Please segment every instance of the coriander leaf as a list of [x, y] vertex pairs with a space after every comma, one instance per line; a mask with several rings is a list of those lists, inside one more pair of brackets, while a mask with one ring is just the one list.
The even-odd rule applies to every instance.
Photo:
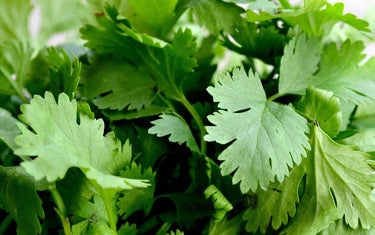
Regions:
[[175, 231], [169, 231], [171, 232], [166, 235], [184, 235], [184, 232], [178, 229]]
[[359, 131], [355, 134], [347, 138], [340, 140], [340, 142], [349, 145], [355, 145], [358, 150], [366, 152], [375, 152], [375, 128], [367, 128], [369, 129], [365, 129], [357, 130]]
[[[257, 24], [244, 21], [241, 21], [234, 26], [235, 29], [230, 39], [229, 35], [225, 35], [224, 39], [225, 41], [225, 45], [230, 49], [248, 56], [255, 57], [260, 59], [267, 63], [271, 64], [275, 64], [275, 58], [282, 55], [284, 46], [285, 36], [278, 31], [274, 26], [262, 27], [258, 28]], [[234, 44], [233, 40], [236, 42]]]
[[230, 235], [239, 234], [242, 230], [242, 226], [241, 213], [233, 218], [229, 219], [226, 217], [222, 220], [219, 222], [211, 222], [209, 227], [209, 231], [208, 234], [211, 235]]
[[41, 200], [36, 192], [36, 184], [33, 178], [26, 173], [21, 167], [6, 167], [0, 166], [0, 200], [4, 203], [7, 210], [17, 223], [17, 234], [23, 235], [36, 234], [40, 234], [42, 230], [38, 217], [44, 220], [44, 213]]
[[92, 219], [96, 221], [101, 221], [108, 222], [108, 217], [106, 211], [105, 205], [103, 201], [98, 195], [94, 195], [93, 198], [92, 202], [88, 200], [82, 201], [79, 202], [79, 204], [78, 208], [75, 212], [75, 215], [77, 215], [85, 219]]
[[287, 224], [290, 217], [294, 216], [296, 212], [296, 206], [299, 202], [298, 191], [299, 186], [305, 174], [305, 169], [304, 165], [307, 159], [304, 159], [300, 165], [295, 167], [291, 170], [290, 175], [281, 183], [276, 183], [270, 184], [267, 190], [253, 196], [254, 202], [244, 213], [242, 219], [247, 221], [246, 228], [247, 232], [255, 232], [259, 229], [263, 233], [265, 233], [271, 222], [272, 228], [276, 230], [279, 229], [282, 224]]
[[215, 210], [212, 216], [213, 216], [213, 222], [220, 222], [225, 217], [226, 213], [232, 210], [233, 208], [232, 204], [225, 197], [215, 185], [212, 184], [206, 188], [204, 192], [204, 194], [206, 198], [207, 199], [211, 198], [211, 200], [214, 206]]
[[159, 119], [151, 122], [154, 126], [149, 129], [148, 132], [150, 134], [155, 134], [159, 137], [170, 135], [168, 139], [172, 142], [176, 142], [181, 145], [186, 142], [186, 144], [191, 150], [195, 152], [199, 152], [199, 148], [195, 140], [190, 128], [184, 119], [180, 116], [176, 114], [173, 115], [169, 114], [162, 114]]
[[126, 178], [143, 179], [150, 181], [151, 186], [147, 188], [138, 188], [121, 192], [118, 201], [117, 205], [118, 209], [118, 213], [123, 216], [123, 220], [125, 220], [135, 212], [141, 210], [143, 210], [146, 216], [150, 213], [154, 201], [155, 181], [155, 173], [153, 173], [151, 168], [146, 169], [142, 173], [142, 167], [134, 163], [129, 167], [125, 168], [120, 174], [121, 176]]
[[373, 92], [375, 88], [375, 81], [373, 77], [375, 63], [375, 59], [370, 59], [368, 62], [361, 66], [357, 65], [366, 57], [362, 52], [365, 47], [362, 41], [359, 41], [352, 43], [348, 40], [340, 45], [340, 50], [338, 49], [336, 44], [332, 43], [326, 46], [323, 50], [321, 61], [321, 66], [319, 72], [311, 78], [312, 83], [317, 87], [327, 90], [333, 91], [335, 95], [342, 99], [356, 104], [370, 101], [375, 98], [375, 96]]
[[333, 96], [332, 92], [327, 91], [311, 87], [306, 90], [306, 96], [301, 100], [297, 106], [298, 109], [312, 121], [316, 122], [328, 135], [332, 137], [336, 137], [340, 130], [342, 123], [342, 116], [339, 98]]
[[50, 79], [49, 83], [48, 88], [54, 95], [57, 98], [60, 93], [63, 92], [67, 94], [71, 100], [73, 98], [78, 85], [79, 79], [79, 75], [81, 70], [81, 66], [78, 58], [74, 57], [74, 62], [72, 62], [68, 54], [63, 50], [59, 53], [56, 48], [47, 48], [47, 54], [46, 59], [49, 66]]
[[233, 25], [242, 19], [240, 15], [243, 11], [243, 9], [239, 7], [234, 4], [228, 3], [218, 0], [192, 0], [188, 5], [188, 7], [192, 8], [198, 20], [199, 24], [204, 25], [212, 34], [217, 35], [222, 31], [229, 33], [233, 33]]
[[[299, 25], [297, 26], [310, 35], [314, 35], [318, 37], [323, 36], [329, 33], [335, 24], [341, 21], [361, 31], [369, 32], [368, 25], [366, 21], [359, 19], [354, 15], [349, 13], [344, 15], [343, 13], [344, 7], [344, 3], [337, 3], [333, 5], [330, 4], [325, 1], [305, 1], [305, 5], [303, 8], [292, 11], [288, 11], [282, 12], [278, 14], [273, 14], [266, 12], [262, 12], [261, 11], [259, 15], [251, 10], [247, 11], [247, 20], [251, 22], [264, 21], [279, 18], [293, 26]], [[321, 7], [325, 6], [325, 8]]]
[[314, 125], [311, 142], [312, 148], [308, 156], [308, 163], [306, 167], [307, 174], [305, 190], [295, 216], [285, 231], [287, 234], [315, 234], [328, 226], [337, 219], [344, 217], [345, 222], [352, 228], [357, 228], [359, 224], [366, 229], [374, 226], [375, 216], [371, 208], [374, 208], [375, 202], [370, 197], [375, 181], [375, 175], [372, 174], [373, 170], [368, 164], [369, 155], [363, 152], [355, 151], [352, 146], [337, 144], [318, 127]]
[[0, 108], [0, 140], [7, 144], [8, 146], [14, 150], [17, 146], [14, 142], [15, 137], [20, 134], [20, 131], [17, 125], [22, 125], [18, 120], [13, 117], [12, 116], [7, 110]]
[[0, 92], [4, 94], [11, 95], [16, 95], [20, 97], [25, 102], [27, 101], [23, 93], [23, 89], [25, 84], [29, 79], [27, 75], [29, 71], [31, 65], [31, 61], [33, 50], [28, 43], [23, 42], [15, 40], [10, 40], [12, 41], [7, 41], [0, 44]]
[[331, 224], [328, 228], [317, 234], [320, 235], [340, 234], [353, 235], [371, 235], [375, 234], [375, 230], [373, 228], [367, 229], [369, 230], [364, 229], [361, 227], [359, 227], [355, 229], [350, 228], [344, 221], [343, 219], [340, 219]]
[[14, 153], [20, 156], [38, 156], [33, 160], [20, 163], [30, 175], [34, 176], [36, 180], [46, 178], [49, 183], [63, 178], [70, 167], [79, 167], [91, 181], [95, 182], [103, 188], [122, 189], [129, 189], [135, 187], [144, 187], [148, 185], [142, 180], [127, 179], [112, 175], [117, 173], [119, 169], [129, 163], [131, 155], [131, 149], [129, 145], [121, 146], [120, 142], [114, 140], [111, 133], [103, 137], [104, 129], [104, 125], [103, 120], [93, 120], [85, 115], [80, 115], [80, 124], [77, 124], [77, 104], [75, 100], [69, 101], [69, 97], [63, 93], [59, 95], [58, 104], [51, 93], [45, 92], [45, 98], [37, 96], [28, 104], [21, 107], [22, 115], [19, 117], [34, 130], [32, 131], [23, 126], [19, 125], [22, 134], [16, 137], [15, 143], [20, 147]]
[[118, 235], [137, 235], [138, 233], [138, 231], [136, 227], [136, 224], [132, 224], [130, 225], [127, 221], [125, 224], [121, 226], [119, 230], [117, 231], [118, 233]]
[[178, 0], [157, 0], [159, 1], [153, 0], [128, 0], [129, 4], [142, 19], [147, 22], [150, 26], [162, 29], [174, 16], [174, 10], [177, 4]]
[[250, 190], [255, 191], [258, 187], [265, 188], [273, 181], [275, 176], [281, 183], [289, 173], [289, 167], [293, 167], [293, 163], [300, 164], [302, 157], [305, 153], [305, 149], [309, 148], [308, 141], [306, 134], [308, 130], [306, 120], [296, 113], [291, 107], [268, 101], [258, 76], [250, 72], [248, 76], [243, 68], [236, 68], [231, 77], [229, 73], [221, 74], [214, 86], [207, 89], [222, 110], [207, 117], [214, 126], [207, 126], [206, 141], [215, 141], [221, 144], [226, 144], [234, 141], [219, 155], [219, 159], [224, 161], [220, 167], [223, 175], [227, 175], [235, 171], [233, 178], [233, 184], [240, 182], [241, 192], [246, 193]]
[[7, 40], [15, 39], [20, 40], [24, 42], [28, 40], [30, 36], [28, 28], [28, 22], [29, 16], [32, 10], [32, 4], [30, 0], [14, 0], [10, 1], [2, 1], [0, 9], [0, 35], [2, 35], [0, 42]]
[[318, 65], [320, 58], [320, 49], [319, 40], [315, 38], [307, 36], [306, 34], [300, 34], [302, 35], [295, 36], [287, 45], [284, 50], [284, 54], [281, 59], [280, 71], [279, 88], [279, 94], [297, 94], [304, 95], [307, 87], [314, 82], [310, 82], [312, 76], [318, 69]]
[[[89, 99], [95, 98], [93, 102], [101, 109], [105, 109], [107, 108], [121, 110], [125, 108], [130, 110], [135, 109], [139, 111], [146, 107], [150, 106], [156, 95], [154, 89], [156, 85], [145, 68], [138, 68], [127, 63], [119, 57], [108, 56], [95, 59], [90, 66], [83, 67], [82, 80], [81, 79], [83, 95]], [[103, 94], [103, 96], [96, 98], [96, 97]]]

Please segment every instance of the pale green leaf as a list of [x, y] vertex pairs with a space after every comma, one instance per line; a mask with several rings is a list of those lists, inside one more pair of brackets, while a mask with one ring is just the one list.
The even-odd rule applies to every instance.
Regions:
[[241, 191], [245, 193], [251, 190], [255, 191], [258, 187], [266, 188], [270, 182], [274, 181], [275, 175], [281, 183], [289, 173], [289, 167], [293, 167], [294, 163], [299, 164], [305, 154], [305, 149], [309, 148], [308, 141], [306, 134], [308, 132], [307, 121], [295, 112], [291, 107], [272, 102], [267, 100], [259, 78], [251, 72], [247, 75], [243, 68], [233, 70], [233, 76], [227, 73], [219, 78], [214, 87], [210, 87], [206, 90], [213, 96], [215, 102], [219, 102], [220, 111], [208, 116], [209, 121], [215, 126], [207, 126], [207, 134], [204, 139], [207, 141], [215, 141], [221, 144], [227, 144], [234, 140], [219, 156], [219, 160], [225, 161], [220, 166], [223, 175], [228, 175], [235, 171], [233, 178], [233, 184], [240, 182]]
[[80, 115], [80, 124], [77, 123], [77, 104], [75, 100], [70, 101], [68, 96], [63, 93], [59, 95], [58, 103], [57, 104], [52, 94], [47, 92], [44, 98], [37, 96], [28, 104], [21, 107], [22, 114], [20, 117], [33, 131], [19, 125], [22, 134], [16, 138], [15, 142], [19, 147], [14, 153], [21, 156], [37, 156], [35, 159], [21, 163], [28, 173], [33, 176], [38, 180], [45, 178], [50, 182], [55, 181], [64, 177], [68, 169], [72, 167], [77, 167], [81, 169], [89, 179], [98, 184], [103, 188], [124, 189], [130, 189], [134, 187], [146, 187], [147, 185], [143, 180], [127, 179], [115, 176], [119, 169], [129, 164], [131, 154], [129, 157], [130, 145], [121, 146], [121, 144], [113, 139], [113, 134], [108, 134], [104, 137], [104, 124], [102, 119], [94, 120], [85, 115]]
[[211, 235], [235, 235], [240, 234], [240, 231], [242, 231], [242, 222], [241, 215], [243, 214], [240, 214], [236, 216], [235, 217], [228, 220], [228, 218], [225, 218], [219, 222], [211, 222], [210, 225], [208, 234]]
[[375, 229], [372, 228], [367, 230], [362, 228], [363, 227], [359, 227], [355, 229], [350, 228], [344, 221], [343, 219], [340, 219], [331, 224], [328, 228], [318, 234], [319, 235], [327, 235], [336, 234], [355, 235], [374, 235], [375, 233]]
[[14, 142], [15, 137], [21, 133], [17, 125], [21, 125], [21, 123], [10, 114], [7, 110], [0, 108], [0, 140], [7, 144], [8, 146], [14, 150], [17, 147]]
[[375, 152], [375, 128], [369, 128], [367, 129], [362, 129], [360, 130], [355, 134], [347, 138], [340, 140], [340, 142], [350, 145], [355, 145], [358, 150], [366, 152]]
[[180, 116], [176, 114], [175, 115], [169, 114], [162, 114], [159, 119], [151, 122], [154, 126], [147, 131], [151, 134], [155, 134], [159, 137], [170, 135], [168, 139], [172, 142], [176, 142], [181, 145], [185, 143], [192, 151], [199, 152], [199, 148], [195, 140], [190, 128], [184, 119]]
[[207, 200], [208, 199], [210, 198], [213, 203], [213, 205], [215, 210], [213, 214], [212, 213], [213, 218], [213, 222], [220, 222], [225, 217], [226, 213], [232, 210], [233, 208], [232, 204], [229, 201], [215, 185], [211, 184], [205, 189], [204, 194]]
[[297, 106], [298, 109], [312, 121], [318, 124], [328, 135], [332, 137], [336, 137], [340, 130], [342, 123], [342, 116], [339, 98], [335, 97], [332, 92], [327, 91], [311, 87], [306, 90], [306, 95], [300, 102]]
[[270, 222], [272, 224], [272, 228], [276, 230], [279, 229], [282, 224], [287, 224], [291, 217], [295, 215], [296, 211], [296, 207], [299, 201], [298, 190], [300, 184], [305, 173], [304, 165], [307, 159], [304, 159], [301, 165], [294, 167], [291, 171], [289, 176], [281, 183], [274, 183], [269, 186], [267, 190], [253, 196], [252, 195], [254, 203], [250, 205], [243, 215], [242, 219], [247, 221], [246, 226], [246, 230], [249, 232], [255, 232], [259, 230], [263, 233], [265, 233], [269, 227]]
[[369, 155], [363, 152], [355, 151], [352, 146], [341, 145], [336, 143], [318, 127], [314, 126], [312, 137], [312, 149], [308, 157], [308, 163], [306, 169], [307, 173], [305, 190], [295, 216], [285, 231], [287, 234], [314, 234], [326, 228], [337, 219], [344, 217], [345, 222], [352, 228], [357, 228], [360, 224], [363, 228], [368, 229], [375, 224], [375, 216], [372, 209], [375, 207], [375, 202], [370, 197], [375, 181], [375, 176], [372, 169], [368, 164]]

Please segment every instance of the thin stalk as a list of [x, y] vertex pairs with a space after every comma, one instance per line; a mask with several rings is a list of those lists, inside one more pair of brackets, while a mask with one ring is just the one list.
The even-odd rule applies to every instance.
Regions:
[[26, 97], [22, 91], [22, 90], [18, 85], [15, 80], [13, 80], [10, 74], [5, 71], [3, 70], [5, 69], [0, 68], [0, 73], [2, 73], [7, 80], [11, 85], [15, 91], [17, 96], [23, 101], [21, 102], [27, 103], [28, 101], [27, 97]]
[[65, 235], [72, 235], [71, 227], [69, 219], [67, 216], [67, 213], [65, 205], [60, 194], [57, 190], [55, 185], [51, 186], [49, 190], [50, 190], [52, 197], [57, 207], [56, 209], [55, 209], [61, 220], [64, 232]]
[[292, 9], [292, 7], [288, 0], [279, 0], [279, 1], [281, 5], [284, 9]]
[[103, 200], [106, 210], [109, 222], [110, 227], [113, 231], [117, 231], [116, 222], [117, 224], [117, 215], [115, 213], [111, 204], [111, 199], [107, 197], [104, 192], [103, 193], [101, 189], [100, 192], [101, 192], [100, 194]]
[[13, 217], [9, 214], [8, 214], [5, 219], [4, 219], [0, 225], [0, 235], [6, 234], [5, 233], [6, 231], [11, 224], [13, 220]]
[[270, 101], [273, 101], [285, 95], [286, 94], [277, 93], [271, 96], [266, 100]]
[[199, 128], [200, 132], [200, 138], [201, 144], [200, 142], [201, 151], [202, 155], [206, 155], [206, 143], [204, 139], [205, 133], [206, 135], [206, 130], [202, 121], [199, 115], [195, 109], [186, 98], [187, 97], [183, 96], [181, 98], [181, 102], [189, 112], [192, 116], [193, 118], [196, 122]]

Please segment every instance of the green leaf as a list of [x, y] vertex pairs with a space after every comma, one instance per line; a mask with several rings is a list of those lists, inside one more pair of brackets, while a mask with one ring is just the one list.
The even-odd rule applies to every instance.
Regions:
[[154, 202], [155, 180], [155, 175], [150, 167], [142, 172], [142, 167], [134, 163], [129, 167], [126, 168], [121, 172], [121, 176], [126, 178], [143, 179], [150, 181], [151, 186], [147, 188], [138, 188], [126, 191], [121, 192], [117, 205], [119, 209], [118, 212], [121, 215], [123, 215], [123, 220], [125, 220], [135, 212], [143, 209], [146, 217], [150, 212]]
[[306, 95], [300, 102], [297, 107], [300, 111], [312, 121], [318, 124], [327, 134], [333, 138], [337, 136], [340, 130], [342, 123], [342, 116], [339, 98], [333, 96], [332, 92], [327, 91], [320, 89], [316, 89], [311, 87], [306, 90]]
[[375, 64], [375, 59], [370, 59], [368, 62], [361, 66], [357, 65], [366, 57], [362, 52], [365, 47], [362, 41], [359, 41], [352, 43], [348, 40], [340, 45], [340, 50], [338, 49], [336, 44], [332, 43], [326, 46], [323, 51], [321, 61], [321, 66], [319, 72], [311, 78], [313, 85], [323, 89], [333, 91], [335, 95], [342, 99], [356, 104], [364, 102], [368, 102], [375, 99], [373, 91], [375, 88], [375, 81], [373, 76]]
[[364, 129], [360, 130], [355, 134], [347, 138], [340, 140], [340, 142], [349, 145], [355, 145], [358, 150], [366, 152], [375, 152], [375, 128], [367, 128], [369, 129]]
[[375, 234], [375, 230], [373, 228], [367, 229], [369, 230], [364, 229], [361, 227], [359, 227], [355, 229], [350, 228], [344, 221], [345, 220], [341, 219], [333, 223], [326, 229], [318, 234], [319, 235], [341, 234], [352, 235], [373, 235]]
[[154, 126], [149, 129], [148, 132], [150, 134], [155, 134], [159, 137], [170, 135], [169, 140], [171, 142], [176, 142], [181, 145], [186, 142], [186, 144], [191, 150], [195, 152], [199, 152], [199, 148], [190, 128], [184, 119], [180, 116], [176, 114], [173, 115], [169, 114], [162, 114], [159, 119], [151, 122]]
[[275, 176], [281, 183], [289, 173], [289, 167], [293, 167], [294, 163], [299, 164], [305, 152], [309, 147], [306, 134], [308, 131], [306, 120], [300, 116], [290, 107], [273, 102], [267, 101], [266, 96], [261, 84], [259, 77], [251, 72], [247, 75], [244, 68], [233, 70], [232, 78], [229, 73], [221, 74], [214, 86], [207, 89], [222, 110], [208, 117], [209, 121], [216, 126], [207, 126], [206, 141], [215, 141], [221, 144], [226, 144], [234, 141], [219, 155], [219, 159], [224, 161], [221, 165], [222, 174], [227, 175], [235, 171], [233, 178], [233, 184], [240, 182], [241, 191], [245, 193], [251, 190], [255, 191], [259, 186], [264, 189], [273, 181]]
[[[127, 63], [122, 59], [118, 57], [107, 56], [98, 58], [95, 59], [90, 66], [83, 67], [82, 80], [81, 79], [83, 95], [89, 99], [95, 98], [93, 102], [101, 109], [107, 109], [105, 108], [121, 110], [125, 108], [131, 110], [133, 109], [140, 110], [151, 105], [156, 96], [154, 90], [156, 85], [145, 68], [138, 68]], [[97, 97], [102, 94], [104, 96]]]
[[102, 199], [97, 195], [96, 194], [93, 198], [92, 202], [87, 200], [79, 202], [78, 210], [75, 211], [75, 215], [77, 215], [85, 219], [91, 219], [95, 221], [101, 221], [108, 222], [108, 217], [106, 211], [105, 205]]
[[208, 234], [211, 235], [235, 235], [239, 234], [242, 230], [242, 224], [241, 215], [243, 214], [239, 214], [233, 218], [229, 219], [229, 221], [227, 217], [222, 220], [219, 222], [214, 222], [216, 223], [211, 222], [210, 225]]
[[7, 144], [8, 146], [14, 150], [17, 147], [14, 142], [15, 137], [21, 133], [17, 125], [22, 125], [18, 120], [12, 117], [11, 113], [4, 109], [0, 108], [0, 140]]
[[232, 34], [233, 30], [233, 25], [237, 22], [241, 20], [240, 14], [243, 13], [243, 9], [239, 7], [234, 4], [228, 3], [218, 0], [193, 0], [189, 3], [188, 7], [192, 8], [198, 20], [199, 24], [204, 25], [212, 34], [217, 35], [222, 31]]
[[125, 166], [130, 162], [131, 154], [131, 149], [129, 145], [120, 146], [122, 145], [113, 139], [113, 134], [108, 134], [103, 137], [104, 129], [104, 124], [102, 119], [94, 120], [85, 115], [80, 115], [80, 124], [77, 123], [77, 104], [75, 100], [69, 101], [69, 97], [63, 93], [59, 95], [58, 104], [51, 93], [46, 92], [45, 97], [35, 96], [33, 100], [28, 104], [21, 107], [22, 114], [20, 118], [31, 127], [32, 131], [22, 126], [18, 126], [21, 130], [22, 134], [16, 138], [15, 142], [20, 148], [15, 151], [15, 154], [22, 156], [38, 156], [33, 160], [21, 163], [27, 172], [38, 180], [45, 178], [50, 182], [55, 181], [64, 177], [68, 169], [72, 167], [77, 167], [81, 169], [89, 179], [104, 188], [123, 189], [130, 189], [134, 187], [145, 187], [148, 185], [142, 180], [126, 179], [114, 175], [120, 169]]
[[0, 166], [0, 200], [4, 203], [6, 208], [17, 223], [17, 234], [24, 235], [35, 234], [40, 234], [42, 230], [38, 217], [44, 220], [44, 213], [41, 200], [36, 192], [36, 184], [33, 178], [26, 173], [21, 167], [6, 167]]
[[128, 222], [126, 223], [120, 227], [121, 228], [117, 231], [118, 233], [118, 235], [137, 235], [138, 233], [138, 231], [136, 227], [136, 224], [131, 224], [131, 226]]
[[297, 210], [296, 215], [286, 229], [285, 232], [289, 234], [314, 234], [326, 228], [337, 219], [343, 217], [346, 223], [352, 228], [357, 228], [360, 224], [363, 228], [367, 229], [374, 225], [375, 216], [371, 208], [374, 208], [375, 202], [370, 197], [375, 181], [375, 175], [372, 174], [373, 170], [368, 164], [369, 155], [363, 152], [354, 151], [352, 146], [341, 145], [336, 143], [318, 127], [314, 126], [311, 141], [312, 149], [308, 157], [308, 162], [305, 169], [307, 173], [305, 191]]
[[296, 94], [303, 95], [310, 84], [315, 84], [311, 80], [312, 75], [318, 70], [318, 65], [320, 58], [320, 47], [318, 38], [309, 37], [305, 34], [300, 34], [302, 35], [295, 36], [287, 45], [284, 50], [284, 54], [281, 59], [280, 71], [279, 88], [279, 94]]
[[18, 39], [16, 40], [27, 41], [30, 36], [28, 28], [28, 22], [29, 16], [32, 10], [32, 6], [31, 1], [27, 0], [15, 0], [13, 1], [2, 1], [0, 9], [0, 35], [2, 35], [0, 42], [7, 40]]
[[272, 19], [279, 18], [283, 20], [289, 24], [293, 26], [297, 26], [310, 35], [314, 34], [313, 35], [318, 37], [323, 36], [329, 33], [335, 24], [342, 22], [347, 24], [361, 31], [370, 32], [368, 28], [368, 24], [366, 21], [359, 19], [354, 15], [349, 13], [344, 15], [343, 13], [344, 7], [344, 3], [337, 3], [333, 5], [330, 4], [325, 1], [305, 1], [305, 5], [303, 8], [292, 11], [288, 10], [279, 14], [273, 14], [266, 12], [262, 12], [261, 11], [259, 15], [252, 11], [247, 11], [247, 20], [251, 22], [264, 21]]
[[174, 10], [178, 1], [178, 0], [141, 0], [128, 0], [129, 3], [139, 15], [143, 20], [153, 27], [161, 28], [165, 27], [165, 24], [173, 18], [174, 14]]
[[250, 197], [253, 202], [243, 215], [243, 220], [247, 220], [246, 229], [249, 232], [255, 232], [259, 229], [262, 233], [266, 233], [270, 223], [272, 224], [272, 228], [276, 230], [279, 229], [282, 224], [287, 224], [290, 217], [294, 216], [296, 212], [296, 207], [299, 201], [298, 190], [300, 184], [305, 173], [303, 165], [307, 161], [304, 159], [301, 165], [294, 167], [291, 171], [289, 176], [281, 183], [274, 183], [269, 185], [268, 189]]
[[214, 217], [212, 222], [220, 222], [225, 217], [226, 213], [232, 210], [233, 208], [232, 204], [230, 203], [215, 185], [212, 184], [206, 188], [204, 192], [206, 199], [210, 198], [214, 205], [215, 211], [212, 216]]
[[63, 92], [67, 94], [71, 100], [73, 98], [75, 93], [78, 85], [79, 79], [79, 75], [81, 70], [81, 66], [78, 58], [74, 57], [74, 61], [72, 62], [68, 54], [63, 50], [59, 53], [56, 48], [52, 47], [47, 49], [47, 54], [46, 59], [49, 65], [50, 80], [49, 83], [48, 88], [54, 95], [57, 98], [59, 94]]

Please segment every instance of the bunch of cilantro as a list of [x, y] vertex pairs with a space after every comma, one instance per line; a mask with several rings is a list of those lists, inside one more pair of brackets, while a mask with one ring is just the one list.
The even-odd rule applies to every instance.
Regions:
[[[324, 0], [307, 0], [294, 7], [286, 0], [273, 1], [263, 0], [55, 0], [0, 0], [0, 234], [110, 234], [130, 235], [137, 234], [207, 234], [212, 235], [257, 234], [375, 234], [375, 58], [365, 59], [364, 46], [372, 37], [368, 23], [351, 14], [343, 14], [343, 3], [331, 4]], [[61, 44], [56, 41], [56, 34], [66, 38]]]

